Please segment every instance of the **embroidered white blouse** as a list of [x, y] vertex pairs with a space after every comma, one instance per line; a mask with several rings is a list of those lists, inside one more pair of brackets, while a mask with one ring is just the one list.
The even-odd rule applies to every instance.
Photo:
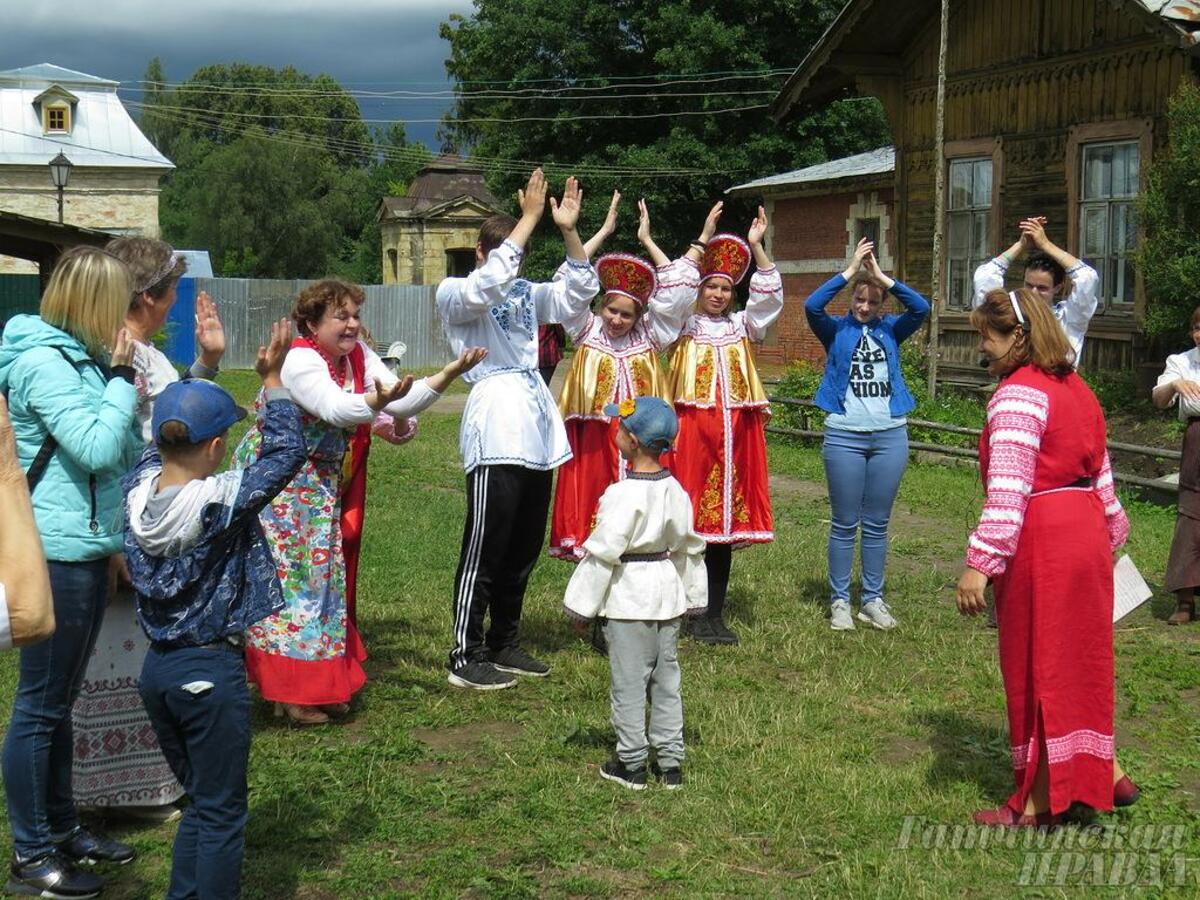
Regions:
[[[665, 469], [656, 475], [629, 473], [625, 480], [611, 484], [601, 497], [594, 529], [583, 547], [586, 554], [573, 573], [564, 595], [564, 609], [570, 617], [588, 620], [601, 616], [612, 619], [640, 621], [664, 621], [707, 608], [707, 583], [704, 556], [706, 544], [693, 528], [692, 505], [685, 490]], [[668, 559], [621, 562], [626, 554], [655, 554], [667, 552]]]
[[[1156, 387], [1160, 387], [1181, 379], [1200, 383], [1200, 348], [1194, 348], [1183, 353], [1168, 356], [1163, 373], [1157, 378]], [[1200, 401], [1193, 401], [1177, 394], [1175, 400], [1177, 404], [1178, 416], [1182, 422], [1190, 418], [1200, 416]]]
[[[1065, 273], [1073, 285], [1071, 293], [1065, 298], [1052, 306], [1053, 314], [1062, 327], [1075, 356], [1077, 370], [1082, 360], [1082, 351], [1085, 335], [1098, 304], [1099, 276], [1094, 268], [1081, 261]], [[992, 290], [1004, 288], [1004, 283], [1009, 264], [1002, 255], [980, 265], [974, 274], [972, 308], [977, 308], [983, 304], [986, 294]]]
[[[151, 423], [154, 402], [167, 386], [181, 379], [178, 372], [165, 354], [150, 343], [134, 341], [132, 365], [135, 372], [135, 388], [137, 392], [137, 403], [135, 411], [136, 422], [145, 443], [153, 442]], [[188, 371], [189, 377], [213, 380], [218, 371], [203, 365], [197, 358]]]
[[461, 419], [460, 448], [467, 473], [480, 465], [513, 464], [537, 470], [549, 470], [570, 459], [571, 453], [562, 419], [553, 398], [538, 371], [538, 324], [562, 323], [583, 313], [599, 290], [599, 281], [589, 261], [566, 259], [563, 278], [546, 283], [535, 283], [516, 277], [524, 251], [507, 241], [490, 253], [485, 263], [465, 278], [447, 278], [437, 287], [436, 300], [448, 340], [455, 355], [468, 347], [486, 347], [490, 355], [462, 378], [473, 385]]
[[[377, 414], [367, 403], [364, 394], [356, 394], [336, 384], [330, 376], [328, 365], [317, 351], [308, 347], [293, 347], [285, 358], [280, 377], [295, 403], [305, 411], [332, 425], [348, 429], [375, 421]], [[398, 433], [404, 420], [431, 406], [441, 395], [430, 387], [425, 379], [415, 380], [407, 395], [383, 407], [383, 412], [396, 419]], [[365, 343], [360, 342], [364, 352], [366, 385], [371, 385], [375, 378], [387, 387], [393, 385], [398, 379]]]

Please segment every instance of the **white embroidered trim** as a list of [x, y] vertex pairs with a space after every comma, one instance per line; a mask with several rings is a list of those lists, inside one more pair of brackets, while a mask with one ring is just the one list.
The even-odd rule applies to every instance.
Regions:
[[[1067, 761], [1080, 754], [1086, 754], [1102, 759], [1113, 759], [1115, 754], [1115, 742], [1112, 734], [1107, 735], [1088, 729], [1080, 729], [1059, 737], [1046, 739], [1048, 764], [1059, 764]], [[1027, 744], [1012, 747], [1013, 768], [1023, 770], [1032, 759], [1035, 751], [1035, 741], [1032, 737]]]

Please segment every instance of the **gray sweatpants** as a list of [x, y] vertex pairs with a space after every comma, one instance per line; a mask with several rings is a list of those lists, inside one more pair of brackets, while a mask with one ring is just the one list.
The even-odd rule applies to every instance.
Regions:
[[[678, 661], [677, 646], [681, 619], [663, 621], [634, 621], [609, 619], [604, 626], [611, 672], [611, 722], [617, 734], [617, 756], [628, 768], [645, 765], [650, 745], [656, 750], [658, 765], [664, 769], [681, 766], [684, 754], [681, 674]], [[650, 725], [647, 739], [646, 716], [647, 694], [650, 702]]]

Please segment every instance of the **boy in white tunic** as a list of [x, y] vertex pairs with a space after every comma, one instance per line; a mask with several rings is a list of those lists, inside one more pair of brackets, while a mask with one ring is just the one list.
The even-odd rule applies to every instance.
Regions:
[[[484, 221], [476, 249], [477, 268], [467, 278], [447, 278], [438, 286], [436, 300], [448, 340], [457, 355], [466, 347], [485, 347], [489, 357], [463, 378], [473, 386], [461, 419], [460, 446], [466, 472], [468, 508], [454, 591], [454, 645], [450, 655], [448, 681], [454, 686], [482, 690], [506, 689], [516, 683], [513, 674], [546, 676], [550, 669], [520, 648], [518, 631], [526, 584], [543, 544], [551, 494], [552, 470], [572, 456], [558, 407], [538, 371], [538, 326], [577, 318], [599, 291], [599, 283], [576, 229], [582, 194], [575, 179], [568, 178], [561, 203], [550, 200], [553, 219], [563, 235], [566, 253], [563, 277], [548, 283], [532, 283], [517, 276], [525, 247], [544, 210], [548, 188], [540, 168], [518, 194], [522, 214], [519, 221], [500, 215]], [[490, 610], [491, 624], [485, 636], [484, 619]]]
[[1047, 303], [1063, 330], [1074, 353], [1074, 365], [1078, 369], [1082, 362], [1082, 351], [1085, 335], [1098, 304], [1099, 276], [1094, 268], [1055, 245], [1045, 233], [1046, 218], [1038, 216], [1023, 220], [1020, 224], [1021, 238], [999, 256], [979, 266], [974, 275], [972, 308], [979, 308], [990, 290], [1003, 288], [1009, 265], [1027, 253], [1022, 286]]
[[[693, 529], [693, 510], [687, 493], [659, 460], [678, 432], [678, 420], [672, 407], [658, 397], [646, 396], [605, 407], [605, 415], [621, 417], [615, 443], [630, 467], [626, 479], [608, 487], [601, 498], [593, 531], [583, 547], [586, 554], [571, 577], [564, 599], [564, 610], [581, 631], [597, 616], [607, 619], [604, 629], [611, 671], [611, 720], [618, 738], [616, 757], [601, 767], [600, 776], [637, 791], [646, 788], [649, 747], [656, 751], [655, 771], [663, 785], [671, 790], [682, 785], [683, 716], [677, 646], [682, 615], [700, 614], [707, 608], [707, 580], [704, 562], [705, 542]], [[648, 698], [651, 705], [650, 724], [647, 735], [645, 708]]]

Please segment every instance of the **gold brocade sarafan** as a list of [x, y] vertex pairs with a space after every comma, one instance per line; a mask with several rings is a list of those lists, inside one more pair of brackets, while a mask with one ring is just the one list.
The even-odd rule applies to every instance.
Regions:
[[604, 406], [630, 397], [655, 396], [667, 400], [666, 379], [659, 366], [656, 355], [648, 344], [643, 349], [615, 355], [584, 343], [577, 348], [559, 400], [559, 410], [565, 420], [576, 418], [607, 418], [603, 412]]
[[744, 338], [721, 346], [700, 342], [685, 334], [677, 343], [671, 358], [670, 398], [673, 402], [698, 407], [712, 407], [716, 405], [716, 393], [718, 382], [722, 387], [722, 403], [727, 408], [769, 406], [767, 397], [754, 365], [749, 341]]

